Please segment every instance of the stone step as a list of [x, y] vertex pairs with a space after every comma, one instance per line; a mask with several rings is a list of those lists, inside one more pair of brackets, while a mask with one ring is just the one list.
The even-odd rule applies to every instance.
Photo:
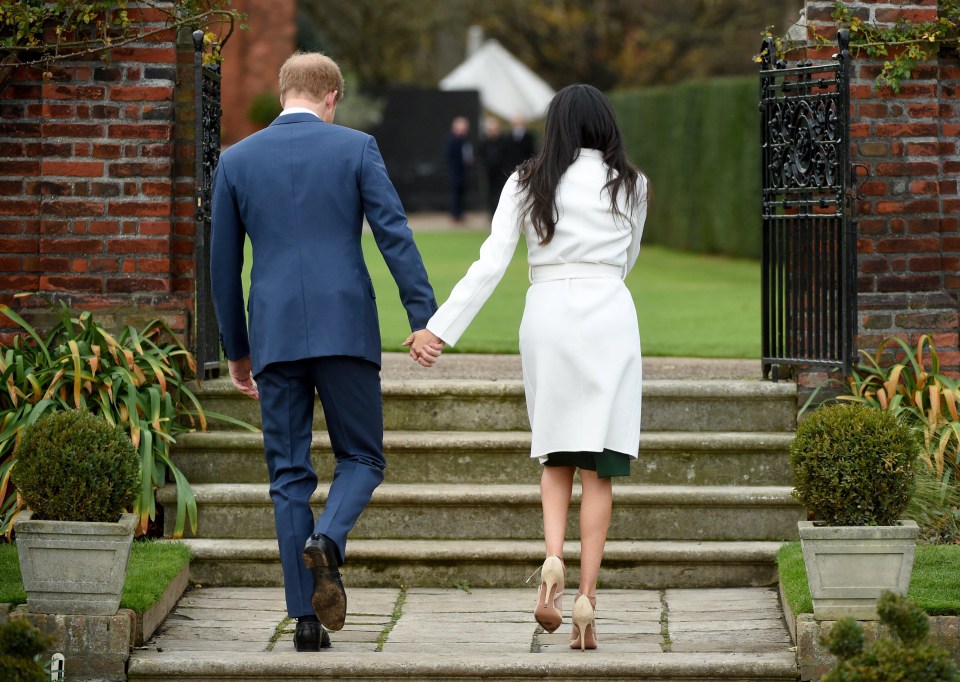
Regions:
[[[348, 587], [450, 587], [458, 584], [476, 587], [523, 587], [527, 578], [543, 562], [543, 540], [394, 540], [350, 539], [343, 569], [344, 581]], [[646, 589], [768, 586], [777, 582], [776, 555], [782, 543], [770, 541], [641, 541], [609, 540], [606, 544], [601, 575], [601, 586], [606, 589]], [[277, 542], [271, 539], [214, 539], [192, 538], [184, 540], [191, 550], [191, 583], [207, 586], [279, 586], [283, 584]], [[566, 542], [564, 550], [568, 582], [576, 585], [580, 549], [579, 542]]]
[[[614, 540], [783, 540], [797, 537], [797, 522], [807, 517], [791, 494], [791, 488], [782, 486], [655, 486], [627, 485], [615, 487], [613, 512], [608, 537]], [[530, 539], [542, 537], [542, 513], [539, 486], [517, 484], [384, 484], [378, 490], [350, 536], [357, 539]], [[198, 537], [229, 538], [274, 538], [275, 532], [272, 504], [267, 484], [200, 484], [192, 486], [198, 509]], [[174, 487], [167, 486], [157, 492], [157, 499], [164, 507], [167, 535], [172, 534], [176, 500]], [[576, 485], [568, 526], [568, 537], [577, 538], [579, 489]], [[321, 486], [312, 500], [317, 513], [325, 502], [326, 490]]]
[[135, 653], [128, 668], [128, 682], [206, 682], [214, 680], [281, 682], [292, 680], [349, 680], [353, 682], [379, 682], [383, 680], [496, 680], [503, 682], [534, 680], [575, 680], [582, 682], [617, 680], [643, 680], [647, 682], [758, 682], [796, 681], [797, 677], [796, 658], [791, 652], [756, 654], [732, 653], [654, 653], [605, 655], [601, 648], [600, 653], [580, 655], [518, 654], [464, 654], [454, 651], [359, 654], [330, 650], [318, 654], [262, 652], [176, 653]]
[[[790, 382], [776, 383], [754, 380], [649, 380], [644, 383], [642, 422], [644, 431], [746, 431], [781, 432], [794, 430], [796, 423], [796, 386]], [[514, 380], [500, 381], [463, 380], [421, 381], [384, 381], [382, 387], [385, 429], [415, 431], [520, 431], [529, 429], [522, 382]], [[215, 379], [204, 383], [198, 394], [206, 409], [227, 414], [260, 426], [259, 404], [236, 391], [227, 379]], [[314, 429], [324, 429], [322, 412], [317, 405]], [[223, 422], [215, 422], [216, 429], [236, 428]]]
[[[174, 679], [236, 679], [277, 676], [281, 679], [367, 679], [373, 675], [405, 679], [469, 679], [476, 675], [528, 678], [583, 679], [662, 679], [665, 673], [684, 680], [744, 679], [781, 679], [780, 674], [796, 670], [789, 635], [774, 587], [646, 590], [600, 588], [597, 620], [601, 650], [589, 654], [569, 649], [571, 594], [564, 601], [565, 622], [551, 635], [538, 628], [531, 612], [537, 582], [517, 588], [482, 588], [473, 586], [364, 588], [348, 586], [346, 626], [331, 635], [332, 647], [318, 654], [294, 654], [294, 623], [288, 621], [281, 587], [195, 587], [185, 594], [160, 632], [130, 656], [130, 679], [157, 679], [165, 673]], [[731, 661], [731, 653], [750, 665], [734, 668]], [[681, 654], [691, 665], [680, 669], [681, 659], [661, 654]], [[310, 677], [303, 662], [310, 663], [318, 677]]]
[[[788, 452], [793, 433], [701, 432], [650, 432], [641, 433], [640, 454], [629, 479], [618, 479], [618, 483], [669, 485], [789, 485], [792, 481]], [[384, 448], [388, 463], [386, 478], [387, 483], [537, 483], [541, 470], [537, 462], [529, 458], [531, 434], [525, 431], [478, 432], [460, 431], [387, 431], [384, 437]], [[174, 461], [192, 483], [199, 484], [228, 481], [232, 483], [264, 483], [268, 481], [261, 434], [241, 431], [180, 434], [174, 449]], [[332, 480], [334, 461], [327, 432], [314, 432], [312, 453], [314, 466], [322, 482]]]

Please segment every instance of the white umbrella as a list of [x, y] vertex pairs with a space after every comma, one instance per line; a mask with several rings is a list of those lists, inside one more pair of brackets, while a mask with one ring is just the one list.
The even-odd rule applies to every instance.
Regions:
[[520, 116], [527, 120], [533, 120], [542, 117], [555, 93], [548, 84], [512, 55], [495, 40], [487, 41], [466, 60], [440, 81], [441, 90], [479, 90], [481, 102], [485, 109], [507, 120]]

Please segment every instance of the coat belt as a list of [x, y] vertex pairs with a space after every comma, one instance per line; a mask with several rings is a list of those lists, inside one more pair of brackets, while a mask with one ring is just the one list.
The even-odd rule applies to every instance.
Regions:
[[592, 263], [583, 262], [579, 263], [565, 263], [534, 265], [529, 265], [529, 282], [538, 283], [569, 279], [588, 279], [593, 278], [624, 279], [624, 267], [605, 263]]

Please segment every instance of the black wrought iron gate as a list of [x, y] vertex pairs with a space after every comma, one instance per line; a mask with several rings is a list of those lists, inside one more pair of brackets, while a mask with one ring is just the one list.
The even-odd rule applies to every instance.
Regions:
[[204, 31], [198, 30], [193, 33], [195, 90], [195, 181], [196, 185], [195, 240], [195, 353], [198, 375], [202, 378], [219, 375], [220, 365], [220, 350], [218, 326], [213, 306], [210, 284], [210, 249], [212, 176], [220, 155], [221, 109], [220, 65], [216, 63], [208, 65], [203, 64], [204, 40]]
[[779, 378], [780, 366], [812, 365], [840, 368], [848, 374], [855, 359], [854, 339], [857, 303], [856, 229], [851, 185], [853, 175], [849, 160], [849, 97], [850, 61], [848, 32], [839, 32], [839, 51], [832, 62], [817, 64], [807, 61], [790, 68], [778, 57], [773, 39], [764, 40], [760, 80], [762, 167], [762, 355], [764, 377]]

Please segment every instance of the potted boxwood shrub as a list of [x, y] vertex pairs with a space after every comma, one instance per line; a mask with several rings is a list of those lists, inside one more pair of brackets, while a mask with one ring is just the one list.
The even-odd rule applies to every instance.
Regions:
[[112, 426], [103, 418], [80, 409], [46, 414], [24, 430], [12, 479], [28, 508], [13, 524], [29, 611], [44, 613], [111, 615], [117, 613], [137, 517], [127, 512], [136, 497], [140, 474], [140, 464], [130, 439], [121, 428]]
[[892, 413], [863, 405], [834, 405], [822, 407], [799, 425], [790, 453], [795, 479], [795, 495], [814, 520], [799, 522], [801, 543], [816, 619], [833, 620], [843, 617], [868, 620], [877, 619], [876, 600], [885, 589], [904, 595], [908, 590], [919, 529], [915, 522], [899, 519], [909, 502], [917, 467], [920, 444], [916, 433]]

